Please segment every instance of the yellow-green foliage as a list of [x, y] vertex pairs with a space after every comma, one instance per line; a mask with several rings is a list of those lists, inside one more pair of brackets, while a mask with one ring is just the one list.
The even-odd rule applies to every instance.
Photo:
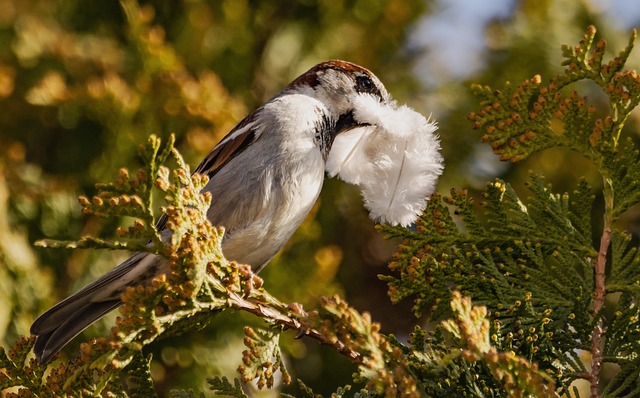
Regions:
[[[530, 173], [528, 185], [530, 196], [523, 201], [508, 183], [498, 180], [487, 184], [478, 210], [465, 190], [452, 190], [449, 196], [434, 195], [414, 231], [381, 227], [388, 235], [403, 239], [390, 266], [398, 275], [383, 277], [389, 284], [389, 295], [394, 302], [413, 296], [415, 313], [428, 312], [434, 320], [451, 313], [446, 305], [453, 290], [459, 290], [485, 305], [490, 322], [491, 344], [506, 355], [516, 354], [536, 363], [536, 368], [554, 380], [559, 393], [567, 393], [572, 380], [585, 379], [590, 383], [590, 396], [625, 397], [640, 394], [639, 362], [637, 356], [629, 353], [640, 350], [637, 325], [640, 276], [636, 243], [616, 225], [619, 217], [640, 200], [638, 185], [640, 166], [637, 145], [631, 137], [620, 137], [630, 113], [640, 102], [640, 79], [635, 70], [623, 69], [637, 36], [634, 31], [627, 47], [609, 62], [604, 61], [605, 41], [599, 39], [594, 47], [595, 28], [590, 27], [578, 47], [563, 47], [565, 73], [545, 81], [539, 75], [518, 85], [498, 90], [487, 87], [475, 87], [476, 93], [483, 98], [482, 110], [468, 115], [474, 126], [485, 130], [483, 138], [503, 160], [520, 161], [535, 153], [551, 147], [563, 146], [579, 153], [591, 161], [602, 178], [602, 192], [597, 192], [583, 180], [577, 181], [574, 192], [558, 194], [538, 174]], [[468, 381], [473, 388], [504, 388], [512, 394], [521, 389], [516, 378], [504, 378], [504, 369], [497, 373], [492, 362], [483, 353], [488, 351], [477, 347], [466, 352], [485, 370], [474, 369], [475, 377]], [[609, 110], [604, 114], [567, 86], [585, 78], [598, 85], [609, 100]], [[619, 369], [605, 387], [600, 371], [607, 362]], [[447, 321], [445, 328], [464, 340], [461, 326]], [[591, 352], [590, 368], [577, 356], [579, 351]], [[604, 199], [604, 208], [594, 204], [597, 193]], [[486, 333], [489, 323], [483, 323], [482, 332]], [[601, 213], [593, 220], [594, 209]]]

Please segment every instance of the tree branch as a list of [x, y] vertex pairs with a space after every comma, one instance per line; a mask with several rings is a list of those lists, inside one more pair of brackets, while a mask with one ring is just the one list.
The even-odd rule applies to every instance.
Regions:
[[613, 188], [609, 180], [605, 177], [604, 186], [605, 214], [603, 230], [598, 255], [595, 264], [595, 280], [593, 308], [593, 316], [597, 323], [593, 331], [591, 343], [591, 354], [590, 395], [593, 398], [600, 398], [599, 387], [599, 376], [603, 359], [602, 355], [603, 339], [606, 329], [601, 318], [597, 319], [601, 310], [604, 304], [606, 293], [605, 279], [606, 261], [607, 252], [611, 242], [612, 231], [611, 227], [613, 210]]
[[[362, 355], [346, 346], [342, 341], [338, 340], [332, 341], [318, 331], [305, 325], [296, 318], [285, 313], [272, 305], [266, 305], [258, 299], [253, 297], [246, 298], [242, 297], [236, 293], [230, 291], [228, 299], [233, 308], [251, 313], [261, 318], [279, 325], [283, 326], [287, 329], [295, 330], [299, 333], [298, 336], [307, 336], [317, 340], [323, 344], [331, 347], [355, 364], [362, 364]], [[297, 307], [296, 312], [301, 318], [309, 316], [303, 309]]]

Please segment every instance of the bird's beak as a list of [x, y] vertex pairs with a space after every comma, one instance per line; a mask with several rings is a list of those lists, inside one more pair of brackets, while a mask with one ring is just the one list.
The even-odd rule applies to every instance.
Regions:
[[348, 113], [342, 114], [336, 122], [335, 127], [331, 133], [331, 144], [337, 135], [344, 132], [355, 128], [365, 126], [369, 124], [364, 123], [360, 123], [355, 120], [354, 116], [353, 111], [349, 111]]

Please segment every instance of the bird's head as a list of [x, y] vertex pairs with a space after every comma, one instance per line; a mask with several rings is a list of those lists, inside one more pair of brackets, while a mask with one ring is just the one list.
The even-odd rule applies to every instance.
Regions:
[[390, 96], [382, 83], [372, 72], [365, 68], [349, 62], [338, 60], [332, 60], [318, 64], [297, 78], [286, 87], [284, 92], [299, 92], [310, 96], [322, 102], [327, 108], [334, 123], [330, 136], [331, 143], [337, 134], [365, 124], [356, 120], [354, 116], [356, 97], [368, 94], [385, 103], [390, 101]]

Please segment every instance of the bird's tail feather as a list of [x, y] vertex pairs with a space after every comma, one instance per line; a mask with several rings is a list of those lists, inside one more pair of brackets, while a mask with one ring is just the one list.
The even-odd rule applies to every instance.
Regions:
[[127, 286], [132, 286], [142, 284], [149, 280], [156, 274], [162, 270], [162, 260], [156, 256], [146, 253], [138, 252], [100, 278], [54, 306], [38, 318], [31, 326], [31, 334], [37, 336], [34, 352], [42, 364], [46, 363], [72, 339], [91, 324], [122, 304], [120, 296]]
[[[31, 333], [38, 336], [34, 348], [34, 352], [42, 364], [49, 362], [66, 344], [86, 328], [109, 312], [116, 308], [123, 303], [119, 300], [96, 302], [88, 302], [78, 309], [74, 309], [70, 312], [70, 316], [62, 321], [56, 321], [56, 327], [52, 321], [55, 318], [60, 319], [60, 313], [69, 313], [65, 308], [53, 308], [38, 318], [39, 324], [34, 323], [31, 329]], [[40, 329], [39, 325], [47, 326], [47, 329]]]

